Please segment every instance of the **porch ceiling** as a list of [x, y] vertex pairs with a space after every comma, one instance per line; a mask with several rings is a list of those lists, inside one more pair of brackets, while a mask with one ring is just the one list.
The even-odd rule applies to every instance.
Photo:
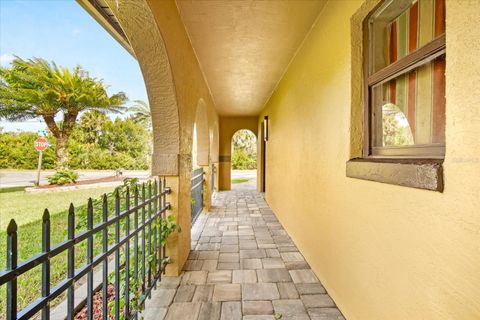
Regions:
[[265, 1], [243, 0], [177, 0], [176, 3], [214, 99], [217, 110], [222, 116], [250, 116], [258, 114], [272, 93], [298, 48], [327, 0]]

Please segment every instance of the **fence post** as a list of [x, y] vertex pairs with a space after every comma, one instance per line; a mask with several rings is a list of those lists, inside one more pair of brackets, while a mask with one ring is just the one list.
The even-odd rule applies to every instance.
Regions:
[[[18, 248], [17, 235], [17, 225], [14, 219], [12, 219], [9, 224], [7, 228], [7, 270], [15, 270], [17, 267], [18, 259], [17, 252]], [[7, 283], [7, 320], [16, 320], [17, 316], [17, 279], [16, 277]]]
[[[166, 179], [167, 178], [163, 177], [163, 187], [161, 191], [162, 193], [162, 202], [163, 200], [162, 208], [168, 206], [170, 209], [170, 203], [167, 203], [166, 198], [166, 194], [163, 194], [163, 191], [167, 191], [166, 183]], [[165, 274], [166, 267], [164, 267], [163, 262], [164, 264], [163, 260], [166, 259], [166, 246], [164, 245], [162, 245], [162, 268], [164, 268], [164, 272], [163, 273]], [[162, 212], [162, 219], [166, 219], [166, 211]]]
[[[152, 211], [151, 201], [149, 201], [148, 204], [148, 220], [149, 218], [148, 227], [148, 287], [150, 288], [152, 284], [152, 262], [151, 258], [152, 254], [152, 227], [151, 229], [152, 220], [151, 222], [152, 214], [151, 209]], [[148, 199], [150, 200], [152, 196], [152, 192], [151, 183], [152, 182], [148, 181]]]
[[[128, 319], [129, 317], [129, 305], [130, 299], [129, 295], [130, 289], [130, 250], [130, 242], [129, 238], [130, 228], [130, 213], [127, 213], [126, 218], [125, 224], [127, 241], [125, 243], [125, 270], [126, 274], [125, 281], [125, 318]], [[130, 208], [130, 189], [127, 185], [127, 188], [125, 197], [125, 201], [126, 211], [128, 212]]]
[[[67, 298], [67, 320], [74, 320], [74, 313], [73, 315], [74, 309], [74, 283], [72, 282], [68, 289]], [[67, 265], [67, 271], [69, 279], [73, 279], [75, 271], [75, 249], [74, 244], [68, 248]], [[75, 231], [75, 210], [72, 202], [69, 207], [68, 220], [68, 240], [74, 241]]]
[[[135, 185], [134, 194], [134, 229], [136, 230], [134, 238], [134, 273], [135, 291], [137, 295], [138, 293], [138, 284], [139, 286], [138, 279], [138, 200], [139, 194], [138, 189], [138, 185]], [[138, 319], [138, 312], [135, 312], [135, 319]]]
[[[50, 217], [48, 209], [45, 209], [42, 219], [42, 252], [46, 253], [50, 251]], [[50, 293], [50, 260], [48, 259], [42, 263], [42, 297], [48, 297]], [[48, 320], [50, 315], [49, 302], [42, 308], [42, 320]]]
[[[91, 265], [93, 262], [93, 257], [94, 253], [93, 246], [93, 234], [89, 234], [87, 241], [87, 264], [89, 265], [90, 269], [87, 275], [87, 320], [93, 320], [93, 297], [94, 293], [93, 280], [93, 268]], [[89, 198], [87, 208], [87, 231], [90, 232], [93, 228], [93, 203], [91, 198]]]
[[[103, 274], [102, 281], [103, 279], [102, 288], [102, 319], [108, 319], [108, 257], [106, 257], [103, 262]], [[108, 199], [106, 194], [104, 194], [102, 204], [102, 223], [106, 223], [108, 219]], [[108, 250], [108, 226], [105, 226], [102, 232], [102, 237], [103, 253], [105, 254]]]
[[117, 219], [115, 225], [115, 246], [116, 244], [115, 253], [115, 319], [118, 320], [120, 317], [120, 248], [117, 246], [120, 241], [120, 223], [119, 219], [120, 211], [120, 190], [118, 187], [115, 192], [115, 216]]
[[142, 294], [144, 294], [146, 289], [145, 285], [146, 271], [145, 273], [146, 264], [145, 253], [146, 255], [145, 248], [145, 240], [146, 236], [145, 223], [145, 183], [142, 183], [142, 196], [141, 194], [142, 208], [141, 216], [142, 222], [142, 237], [141, 241], [142, 249], [142, 270], [141, 274], [142, 278]]
[[[158, 243], [157, 232], [159, 220], [157, 208], [157, 198], [158, 194], [157, 183], [156, 179], [154, 180], [153, 193], [153, 206], [154, 224], [153, 238], [154, 237], [153, 243], [154, 261], [155, 279], [157, 275], [159, 268], [158, 269], [159, 254], [159, 250], [156, 249], [161, 247], [158, 246]], [[155, 290], [157, 286], [157, 281], [155, 281], [154, 285]]]

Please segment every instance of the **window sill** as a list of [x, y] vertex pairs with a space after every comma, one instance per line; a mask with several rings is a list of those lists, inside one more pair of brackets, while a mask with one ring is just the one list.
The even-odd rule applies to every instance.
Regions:
[[435, 159], [391, 159], [359, 158], [349, 160], [346, 164], [346, 173], [347, 177], [403, 186], [442, 192], [444, 188], [443, 177], [443, 160]]

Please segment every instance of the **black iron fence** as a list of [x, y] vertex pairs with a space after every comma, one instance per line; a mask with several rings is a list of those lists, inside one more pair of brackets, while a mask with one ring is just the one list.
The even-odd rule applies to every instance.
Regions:
[[211, 167], [211, 189], [212, 195], [215, 189], [215, 181], [216, 169], [215, 164], [212, 164]]
[[192, 219], [192, 225], [198, 217], [201, 212], [202, 212], [203, 206], [204, 181], [204, 172], [203, 168], [199, 168], [194, 170], [193, 169], [191, 181], [192, 209], [191, 213]]
[[[74, 319], [76, 313], [85, 306], [86, 318], [93, 319], [94, 310], [101, 310], [102, 319], [136, 319], [143, 308], [146, 299], [155, 287], [169, 261], [165, 251], [166, 238], [176, 227], [171, 218], [165, 215], [170, 206], [165, 197], [171, 192], [164, 181], [118, 188], [111, 196], [112, 200], [105, 194], [101, 200], [88, 200], [86, 229], [76, 234], [76, 215], [74, 207], [70, 205], [68, 216], [68, 234], [67, 239], [52, 246], [50, 239], [51, 233], [51, 221], [49, 213], [46, 209], [42, 219], [42, 252], [22, 262], [18, 261], [17, 223], [12, 219], [7, 229], [7, 269], [0, 272], [0, 287], [6, 285], [6, 319], [28, 319], [40, 312], [42, 319], [50, 319], [50, 302], [66, 292], [67, 298], [67, 319]], [[17, 278], [41, 264], [41, 296], [19, 310], [18, 303]], [[51, 287], [51, 261], [53, 257], [67, 253], [67, 271], [64, 279]], [[86, 301], [75, 304], [75, 283], [86, 276], [87, 287]], [[87, 241], [87, 262], [76, 268], [75, 257], [79, 243]], [[94, 288], [94, 274], [101, 273], [102, 280], [100, 286]], [[101, 292], [101, 306], [94, 306], [94, 295]], [[114, 266], [112, 272], [108, 269], [112, 262]], [[108, 289], [113, 286], [114, 294]], [[99, 221], [94, 225], [94, 219]]]

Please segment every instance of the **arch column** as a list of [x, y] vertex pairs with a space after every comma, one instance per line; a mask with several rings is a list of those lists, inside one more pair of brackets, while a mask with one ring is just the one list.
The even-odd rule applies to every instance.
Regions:
[[195, 117], [195, 121], [197, 141], [197, 165], [203, 168], [205, 181], [204, 188], [203, 198], [204, 208], [204, 212], [210, 210], [211, 204], [211, 180], [210, 157], [210, 139], [208, 117], [207, 111], [205, 103], [203, 99], [199, 99], [196, 109]]
[[[217, 122], [212, 124], [210, 132], [210, 175], [214, 175], [213, 176], [213, 182], [210, 176], [210, 190], [219, 191], [219, 146], [219, 126]], [[214, 197], [213, 196], [213, 192], [211, 192], [210, 198]], [[211, 187], [213, 183], [213, 188]]]
[[189, 194], [189, 188], [181, 177], [179, 168], [187, 161], [192, 161], [180, 155], [180, 136], [179, 113], [173, 76], [164, 41], [157, 25], [151, 9], [145, 0], [105, 0], [114, 14], [126, 35], [140, 66], [145, 83], [151, 112], [153, 137], [152, 176], [166, 176], [167, 185], [171, 188], [172, 192], [167, 199], [173, 208], [167, 213], [176, 217], [176, 222], [185, 232], [174, 232], [167, 241], [167, 253], [174, 262], [167, 267], [167, 275], [179, 275], [183, 266], [183, 257], [190, 248], [190, 220], [181, 212], [186, 212], [185, 203], [190, 203]]
[[211, 189], [211, 170], [210, 165], [205, 165], [201, 166], [204, 172], [204, 176], [205, 180], [203, 198], [204, 208], [204, 212], [206, 213], [210, 210], [211, 206], [211, 198], [212, 194]]
[[[167, 183], [172, 189], [172, 194], [168, 197], [173, 209], [168, 212], [176, 216], [176, 222], [182, 230], [171, 235], [167, 242], [167, 253], [174, 262], [167, 267], [167, 275], [178, 275], [188, 257], [191, 244], [191, 209], [192, 133], [196, 110], [199, 100], [204, 100], [208, 112], [207, 129], [210, 121], [218, 123], [218, 117], [213, 108], [213, 102], [199, 65], [174, 1], [140, 0], [105, 0], [120, 24], [139, 63], [143, 73], [152, 113], [153, 135], [154, 145], [152, 163], [152, 175], [167, 176]], [[200, 165], [208, 166], [210, 162], [209, 152], [199, 151]], [[210, 167], [206, 177], [210, 182]], [[208, 151], [208, 129], [207, 130], [207, 147]], [[208, 198], [210, 198], [210, 189], [208, 189]]]

